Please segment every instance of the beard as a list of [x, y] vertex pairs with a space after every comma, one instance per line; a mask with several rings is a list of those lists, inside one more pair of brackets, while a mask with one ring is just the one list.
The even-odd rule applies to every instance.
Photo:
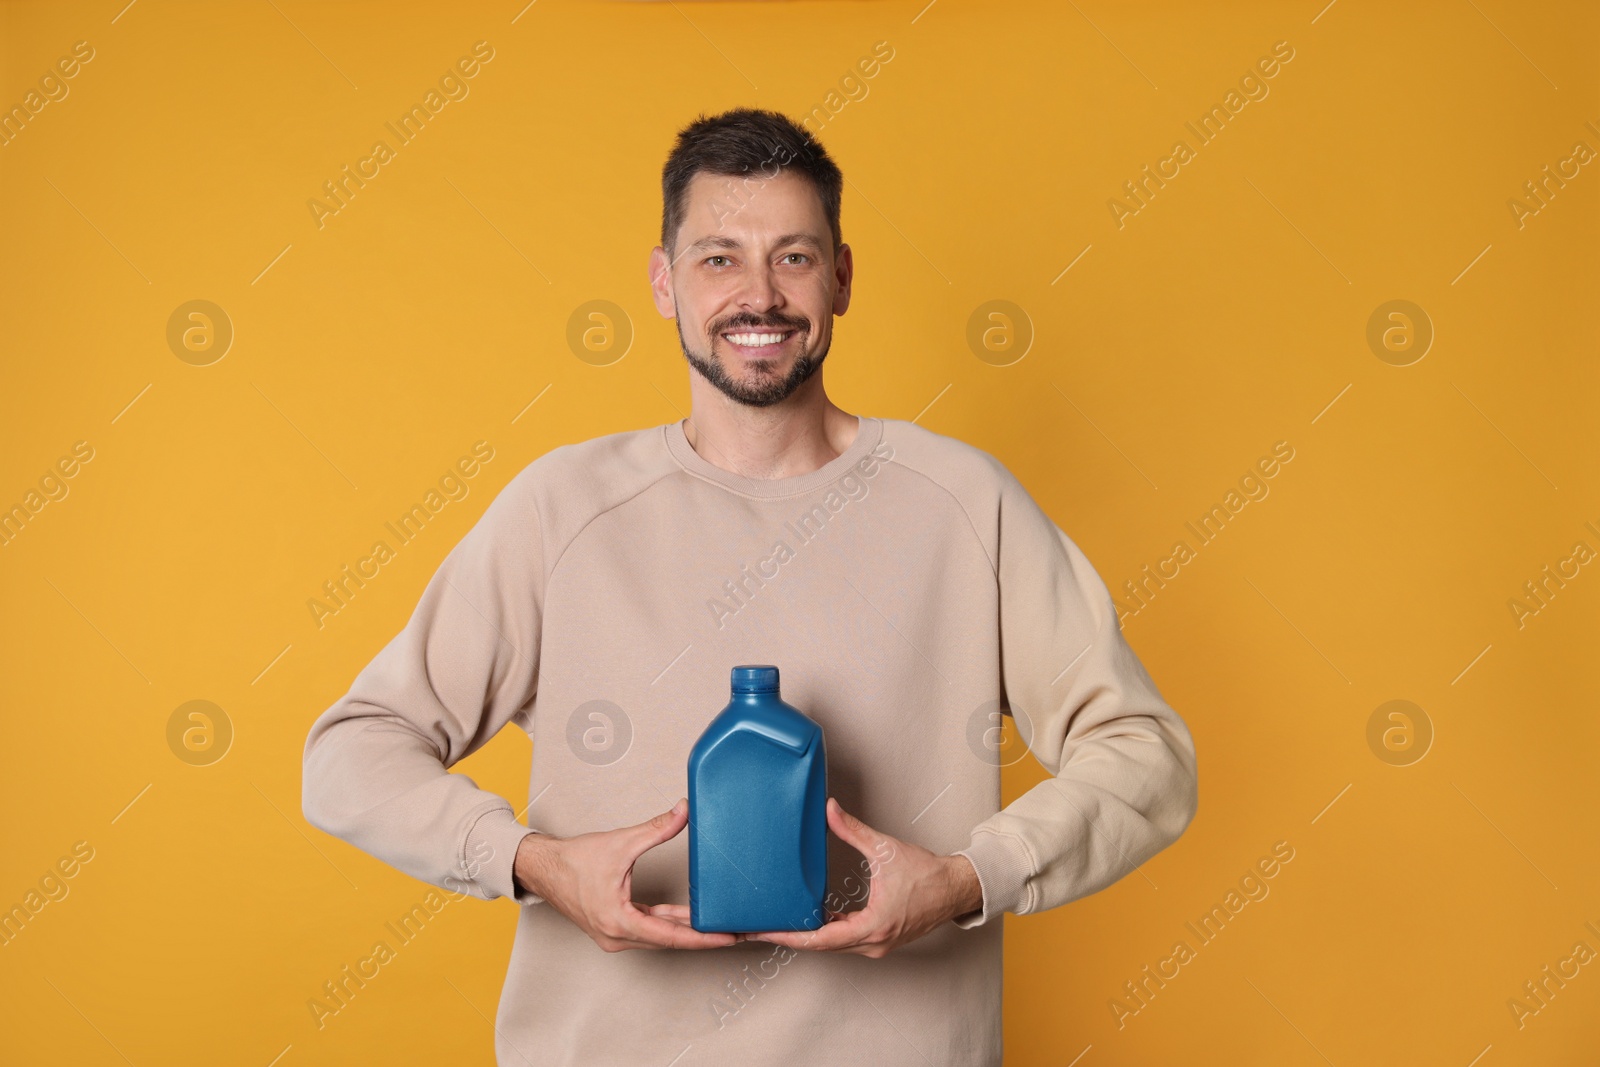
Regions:
[[[804, 349], [803, 343], [810, 334], [806, 323], [786, 320], [753, 321], [753, 316], [737, 315], [709, 333], [708, 355], [703, 356], [693, 351], [684, 337], [681, 315], [675, 318], [683, 354], [688, 363], [725, 396], [738, 403], [754, 407], [767, 407], [784, 401], [813, 376], [822, 365], [831, 346], [831, 339], [814, 357]], [[801, 352], [786, 375], [778, 377], [776, 359], [742, 361], [748, 372], [744, 377], [734, 377], [716, 353], [715, 344], [723, 332], [757, 330], [762, 328], [798, 331], [794, 341], [801, 346]]]

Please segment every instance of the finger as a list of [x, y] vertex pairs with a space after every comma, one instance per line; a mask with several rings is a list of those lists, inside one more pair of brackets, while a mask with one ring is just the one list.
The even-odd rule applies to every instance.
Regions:
[[686, 924], [690, 921], [692, 912], [688, 905], [672, 904], [657, 904], [644, 909], [650, 914]]
[[874, 830], [859, 819], [845, 811], [835, 798], [830, 797], [827, 802], [827, 810], [830, 827], [839, 838], [866, 856], [876, 855], [880, 850], [880, 840], [886, 836]]
[[[692, 930], [692, 913], [690, 907], [686, 905], [670, 904], [661, 904], [649, 906], [644, 906], [634, 905], [642, 914], [649, 914], [666, 920]], [[746, 940], [746, 934], [736, 932], [733, 936], [736, 943]]]
[[672, 808], [630, 828], [629, 856], [634, 860], [644, 852], [676, 836], [687, 823], [687, 798], [682, 798]]
[[692, 927], [651, 915], [638, 914], [628, 925], [625, 936], [658, 947], [686, 949], [706, 949], [724, 947], [737, 943], [738, 939], [733, 933], [707, 932], [696, 931]]
[[750, 939], [770, 942], [794, 949], [818, 951], [847, 951], [864, 943], [864, 938], [876, 930], [876, 923], [862, 911], [848, 913], [811, 931], [770, 931], [750, 935]]
[[[692, 911], [688, 905], [666, 903], [653, 905], [643, 905], [630, 901], [627, 905], [629, 917], [649, 917], [665, 921], [689, 930], [695, 930], [691, 923]], [[737, 934], [733, 936], [738, 940], [742, 940], [742, 936]], [[628, 936], [633, 936], [631, 930]]]

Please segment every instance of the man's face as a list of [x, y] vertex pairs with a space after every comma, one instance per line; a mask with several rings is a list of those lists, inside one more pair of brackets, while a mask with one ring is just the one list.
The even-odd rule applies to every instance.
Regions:
[[685, 359], [711, 384], [736, 403], [765, 407], [784, 401], [814, 375], [830, 348], [833, 315], [845, 313], [849, 302], [851, 255], [847, 246], [835, 258], [832, 235], [819, 197], [808, 179], [787, 170], [772, 178], [760, 173], [737, 178], [699, 172], [691, 180], [669, 274], [666, 251], [656, 247], [650, 259], [656, 305], [664, 317], [675, 318]]

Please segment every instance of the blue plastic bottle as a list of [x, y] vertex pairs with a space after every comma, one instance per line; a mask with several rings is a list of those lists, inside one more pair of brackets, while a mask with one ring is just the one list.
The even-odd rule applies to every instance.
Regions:
[[692, 749], [688, 762], [690, 903], [692, 928], [708, 932], [749, 932], [817, 929], [822, 923], [826, 879], [826, 760], [821, 726], [779, 698], [779, 668], [771, 665], [740, 665], [731, 670], [731, 702], [709, 724]]

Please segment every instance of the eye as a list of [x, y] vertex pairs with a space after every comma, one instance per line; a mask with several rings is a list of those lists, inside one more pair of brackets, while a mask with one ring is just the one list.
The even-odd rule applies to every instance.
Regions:
[[783, 258], [788, 259], [798, 258], [802, 260], [809, 261], [809, 257], [802, 253], [789, 253]]
[[728, 258], [721, 255], [715, 255], [707, 258], [705, 261], [708, 264], [715, 260], [725, 260]]

